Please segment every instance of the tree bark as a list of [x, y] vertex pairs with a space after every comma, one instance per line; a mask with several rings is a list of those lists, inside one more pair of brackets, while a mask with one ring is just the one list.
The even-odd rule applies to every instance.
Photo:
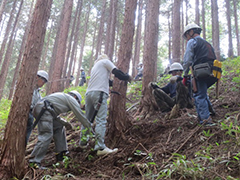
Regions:
[[199, 6], [199, 0], [195, 0], [195, 23], [198, 25], [200, 25], [200, 19]]
[[181, 0], [174, 0], [173, 9], [173, 29], [172, 48], [172, 52], [173, 62], [180, 62], [180, 48], [178, 47], [181, 47], [180, 39], [182, 39], [178, 37], [181, 37], [180, 30], [180, 14]]
[[[3, 41], [1, 45], [0, 54], [0, 65], [2, 62], [2, 58], [3, 60], [5, 48], [8, 40], [11, 28], [13, 19], [14, 17], [14, 13], [16, 6], [16, 4], [18, 0], [15, 0], [13, 4], [12, 9], [11, 11], [9, 20], [7, 24], [6, 30], [5, 32]], [[0, 86], [0, 89], [2, 89], [4, 88]]]
[[158, 43], [159, 21], [158, 23], [159, 15], [159, 0], [147, 0], [146, 7], [146, 15], [145, 26], [144, 45], [143, 60], [144, 68], [143, 72], [142, 89], [142, 95], [143, 95], [140, 103], [140, 107], [136, 115], [140, 114], [141, 116], [142, 114], [142, 119], [148, 118], [148, 116], [151, 116], [153, 112], [156, 108], [154, 105], [155, 105], [151, 90], [148, 88], [148, 84], [152, 81], [155, 81], [156, 75], [157, 70], [156, 69], [158, 53]]
[[84, 32], [83, 33], [81, 42], [82, 42], [80, 50], [80, 54], [78, 64], [77, 74], [75, 84], [75, 86], [78, 86], [79, 85], [80, 73], [80, 68], [81, 70], [83, 56], [85, 43], [87, 34], [88, 27], [89, 17], [91, 10], [90, 2], [89, 4], [86, 16], [85, 15], [85, 19]]
[[105, 14], [107, 1], [105, 0], [103, 0], [103, 4], [101, 16], [100, 20], [99, 29], [98, 33], [97, 40], [96, 50], [95, 59], [97, 59], [98, 55], [101, 54], [101, 48], [103, 35], [104, 29], [104, 24]]
[[39, 64], [43, 45], [47, 22], [50, 15], [52, 0], [38, 0], [36, 4], [33, 16], [30, 30], [25, 50], [22, 64], [20, 72], [20, 76], [17, 84], [15, 96], [14, 96], [8, 119], [6, 126], [3, 142], [1, 145], [0, 170], [0, 179], [9, 179], [14, 176], [22, 180], [24, 174], [25, 168], [25, 140], [27, 121], [34, 86], [34, 82]]
[[228, 33], [228, 57], [233, 57], [233, 49], [232, 38], [232, 34], [231, 19], [231, 13], [230, 4], [230, 0], [225, 0], [226, 4], [226, 11], [227, 9], [226, 14], [227, 19]]
[[211, 4], [212, 4], [211, 8], [212, 18], [212, 35], [213, 43], [213, 47], [215, 51], [217, 59], [219, 60], [221, 59], [220, 54], [219, 37], [219, 29], [218, 12], [218, 5], [216, 0], [211, 0]]
[[202, 0], [202, 34], [204, 39], [206, 39], [206, 31], [205, 18], [205, 0]]
[[0, 10], [0, 24], [2, 20], [2, 16], [7, 2], [7, 0], [2, 0]]
[[239, 35], [238, 20], [238, 11], [237, 13], [238, 7], [237, 9], [238, 6], [236, 2], [236, 0], [233, 0], [234, 14], [235, 28], [236, 37], [237, 41], [237, 56], [240, 56], [240, 40]]
[[21, 46], [19, 51], [19, 55], [17, 61], [16, 67], [15, 67], [13, 79], [11, 85], [11, 87], [8, 99], [11, 100], [13, 96], [14, 91], [17, 79], [18, 78], [20, 65], [22, 61], [22, 58], [25, 46], [29, 31], [31, 21], [29, 20], [31, 20], [34, 2], [35, 1], [32, 1], [30, 9], [28, 18], [28, 22], [26, 26], [24, 34], [22, 39]]
[[[111, 138], [113, 144], [115, 144], [119, 138], [125, 138], [124, 133], [125, 130], [128, 129], [129, 125], [131, 124], [129, 119], [127, 117], [125, 104], [126, 106], [126, 98], [127, 82], [125, 81], [121, 81], [116, 78], [114, 78], [114, 80], [113, 89], [121, 94], [121, 95], [112, 94], [111, 97], [109, 115], [109, 132], [110, 140]], [[121, 38], [120, 46], [118, 54], [118, 58], [117, 67], [123, 71], [123, 72], [127, 72], [129, 68], [130, 61], [132, 54], [133, 39], [135, 27], [135, 13], [137, 5], [137, 0], [126, 0], [125, 7], [125, 11], [124, 20]]]
[[142, 36], [142, 14], [143, 4], [143, 0], [139, 0], [138, 5], [138, 20], [137, 29], [135, 37], [135, 41], [134, 56], [132, 63], [132, 75], [134, 78], [137, 74], [137, 73], [136, 69], [139, 63], [140, 59], [140, 52]]
[[62, 78], [62, 74], [65, 57], [67, 40], [68, 36], [69, 29], [71, 18], [73, 4], [73, 0], [65, 0], [64, 2], [63, 9], [61, 13], [59, 34], [58, 37], [60, 37], [56, 39], [56, 42], [57, 46], [55, 54], [56, 54], [54, 62], [53, 71], [51, 72], [52, 76], [52, 81], [50, 85], [50, 93], [58, 92], [63, 91], [63, 89], [62, 82], [63, 84]]

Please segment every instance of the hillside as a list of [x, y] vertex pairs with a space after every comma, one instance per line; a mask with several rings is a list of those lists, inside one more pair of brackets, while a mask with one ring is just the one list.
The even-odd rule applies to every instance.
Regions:
[[[240, 128], [239, 106], [240, 98], [238, 89], [240, 80], [239, 73], [240, 59], [236, 59], [223, 62], [224, 70], [222, 80], [220, 87], [220, 95], [218, 99], [215, 99], [215, 86], [209, 90], [210, 98], [217, 115], [212, 117], [216, 126], [207, 127], [198, 125], [196, 113], [194, 109], [185, 109], [181, 110], [179, 117], [171, 120], [164, 118], [168, 114], [158, 112], [153, 116], [143, 121], [132, 119], [133, 125], [126, 133], [127, 141], [119, 139], [119, 152], [108, 156], [98, 157], [91, 149], [94, 143], [90, 141], [90, 146], [85, 150], [78, 148], [79, 136], [79, 124], [73, 117], [71, 121], [76, 128], [68, 132], [69, 157], [65, 159], [63, 163], [55, 163], [55, 156], [53, 150], [54, 147], [53, 142], [42, 164], [49, 170], [35, 170], [29, 167], [24, 179], [126, 179], [225, 179], [236, 179], [240, 178], [239, 167], [240, 150], [239, 146], [240, 140]], [[30, 142], [27, 148], [26, 159], [28, 159], [30, 153], [36, 141], [36, 129], [31, 137]], [[134, 114], [135, 109], [130, 110], [130, 114]], [[133, 97], [131, 93], [128, 97]], [[108, 138], [105, 143], [108, 144]]]

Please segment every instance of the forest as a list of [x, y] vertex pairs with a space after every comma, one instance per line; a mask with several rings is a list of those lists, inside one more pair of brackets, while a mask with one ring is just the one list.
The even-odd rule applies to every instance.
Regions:
[[[0, 0], [0, 118], [0, 179], [140, 179], [240, 179], [239, 168], [239, 154], [240, 118], [239, 114], [240, 54], [239, 25], [238, 14], [240, 1], [234, 0], [115, 0]], [[119, 151], [115, 154], [99, 157], [92, 149], [94, 142], [90, 141], [90, 147], [84, 150], [78, 147], [81, 124], [71, 112], [60, 115], [73, 125], [73, 130], [66, 130], [69, 153], [62, 162], [55, 162], [54, 149], [54, 142], [51, 143], [43, 163], [47, 170], [35, 169], [28, 164], [29, 157], [37, 141], [38, 131], [34, 129], [28, 143], [25, 147], [26, 126], [34, 89], [35, 79], [38, 70], [43, 70], [49, 73], [49, 80], [41, 89], [40, 93], [43, 97], [56, 92], [68, 92], [74, 90], [78, 91], [83, 98], [81, 103], [85, 105], [85, 95], [94, 61], [102, 54], [106, 54], [109, 58], [122, 72], [127, 73], [133, 78], [137, 75], [138, 64], [143, 63], [143, 78], [129, 83], [123, 83], [113, 76], [109, 77], [114, 81], [112, 89], [115, 93], [111, 93], [108, 100], [108, 109], [106, 143], [111, 148], [118, 147]], [[214, 126], [210, 127], [200, 126], [197, 121], [197, 114], [195, 109], [180, 109], [173, 118], [169, 112], [161, 112], [158, 107], [148, 86], [150, 82], [156, 82], [161, 88], [169, 81], [170, 75], [165, 72], [173, 62], [182, 63], [187, 41], [182, 36], [185, 26], [193, 22], [202, 28], [201, 36], [213, 46], [216, 54], [216, 58], [222, 62], [222, 78], [218, 85], [214, 85], [208, 90], [209, 98], [217, 114], [213, 118]], [[86, 82], [83, 86], [79, 86], [81, 79], [81, 68], [86, 72]]]

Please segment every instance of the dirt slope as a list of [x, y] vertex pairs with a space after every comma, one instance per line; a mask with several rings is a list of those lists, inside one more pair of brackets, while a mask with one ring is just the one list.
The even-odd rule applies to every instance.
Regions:
[[[157, 113], [150, 118], [143, 121], [132, 120], [134, 125], [126, 133], [127, 141], [119, 140], [119, 150], [116, 154], [99, 157], [90, 149], [94, 146], [92, 141], [87, 149], [83, 150], [78, 147], [79, 137], [79, 132], [77, 129], [68, 132], [69, 158], [65, 163], [56, 164], [52, 144], [42, 164], [49, 170], [34, 170], [30, 167], [26, 173], [26, 179], [40, 179], [45, 175], [50, 175], [52, 179], [157, 179], [159, 172], [164, 169], [167, 164], [170, 165], [175, 158], [171, 153], [177, 153], [186, 156], [185, 162], [189, 163], [191, 159], [197, 157], [196, 152], [203, 157], [209, 157], [209, 159], [199, 158], [199, 163], [206, 168], [203, 172], [196, 171], [194, 175], [187, 175], [185, 172], [185, 178], [180, 168], [168, 179], [192, 179], [191, 177], [199, 177], [196, 179], [212, 179], [216, 178], [225, 179], [230, 175], [236, 178], [239, 177], [239, 167], [235, 164], [228, 161], [228, 166], [224, 163], [220, 163], [225, 157], [226, 161], [231, 159], [239, 150], [234, 140], [237, 138], [232, 139], [230, 135], [226, 134], [226, 130], [221, 129], [220, 123], [224, 121], [224, 123], [234, 121], [239, 123], [237, 115], [239, 111], [239, 92], [235, 91], [225, 91], [235, 84], [225, 84], [221, 83], [219, 99], [214, 99], [215, 93], [215, 88], [210, 89], [210, 96], [212, 103], [217, 115], [212, 117], [216, 125], [211, 127], [199, 126], [197, 122], [196, 113], [194, 109], [182, 109], [178, 118], [169, 120], [165, 119], [166, 113], [155, 112]], [[26, 160], [28, 158], [36, 138], [36, 129], [28, 146], [28, 150], [26, 154]], [[76, 128], [79, 124], [73, 118], [72, 122]], [[108, 138], [105, 143], [108, 145]], [[205, 135], [210, 133], [211, 136]], [[209, 152], [205, 151], [209, 148]], [[228, 141], [228, 143], [223, 142]]]

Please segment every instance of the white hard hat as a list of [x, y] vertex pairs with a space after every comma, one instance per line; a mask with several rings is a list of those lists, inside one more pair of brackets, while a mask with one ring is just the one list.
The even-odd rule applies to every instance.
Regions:
[[169, 74], [173, 72], [171, 71], [183, 71], [183, 68], [181, 64], [176, 62], [172, 64], [171, 64], [169, 72]]
[[43, 70], [39, 70], [37, 73], [37, 75], [45, 79], [46, 81], [47, 83], [48, 81], [48, 79], [49, 77], [47, 72]]
[[101, 54], [103, 55], [99, 55], [97, 59], [98, 60], [105, 59], [109, 59], [109, 57], [105, 54]]
[[144, 64], [140, 62], [138, 65], [139, 66]]
[[81, 66], [80, 70], [84, 70]]
[[193, 29], [198, 29], [200, 35], [202, 29], [201, 28], [201, 27], [194, 23], [191, 24], [188, 24], [184, 29], [184, 31], [182, 35], [183, 38], [186, 39], [185, 33], [190, 30]]
[[75, 95], [78, 99], [80, 104], [82, 100], [82, 98], [79, 92], [75, 90], [71, 90], [73, 91], [68, 92], [68, 94], [73, 95]]

